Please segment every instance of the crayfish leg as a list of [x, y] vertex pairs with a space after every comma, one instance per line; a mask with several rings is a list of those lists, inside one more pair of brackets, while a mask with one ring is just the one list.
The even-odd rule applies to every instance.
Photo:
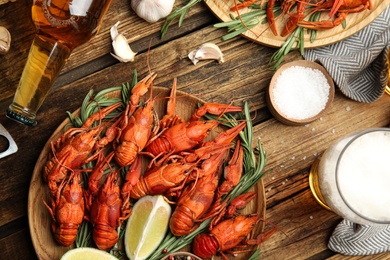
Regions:
[[270, 30], [271, 30], [274, 35], [277, 36], [278, 34], [276, 27], [275, 19], [274, 15], [273, 8], [275, 4], [275, 0], [269, 0], [267, 4], [266, 12], [267, 18], [269, 25]]
[[228, 216], [226, 217], [231, 217], [236, 213], [237, 209], [243, 209], [256, 195], [256, 193], [254, 192], [248, 192], [238, 196], [234, 199], [231, 202], [228, 207], [226, 215]]
[[254, 239], [249, 239], [245, 242], [249, 245], [258, 245], [260, 244], [272, 236], [277, 230], [277, 228], [275, 227], [273, 227], [260, 234]]
[[175, 115], [176, 105], [176, 96], [177, 82], [177, 78], [174, 78], [171, 91], [169, 100], [167, 104], [167, 114], [163, 116], [163, 117], [160, 121], [160, 129], [164, 130], [165, 129], [170, 127], [176, 124], [185, 122], [184, 119], [177, 115]]
[[211, 103], [207, 103], [197, 109], [192, 116], [189, 121], [196, 121], [198, 120], [207, 113], [211, 113], [210, 114], [219, 116], [229, 112], [241, 112], [243, 108], [240, 106], [235, 106], [228, 104]]

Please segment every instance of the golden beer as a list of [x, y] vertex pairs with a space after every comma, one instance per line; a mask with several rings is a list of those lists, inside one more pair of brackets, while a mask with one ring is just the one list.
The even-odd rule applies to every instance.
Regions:
[[36, 125], [36, 114], [65, 63], [69, 57], [73, 49], [90, 40], [99, 31], [103, 18], [109, 7], [111, 0], [35, 0], [32, 7], [32, 17], [36, 30], [36, 34], [31, 47], [28, 58], [12, 103], [7, 112], [8, 117], [18, 121], [27, 125]]
[[318, 164], [313, 165], [310, 177], [310, 186], [313, 193], [318, 202], [323, 206], [331, 210], [337, 214], [355, 223], [369, 225], [390, 223], [390, 207], [388, 207], [390, 199], [390, 189], [387, 187], [390, 180], [390, 170], [388, 162], [388, 156], [390, 152], [390, 128], [377, 128], [364, 131], [353, 133], [342, 138], [333, 143], [323, 154]]

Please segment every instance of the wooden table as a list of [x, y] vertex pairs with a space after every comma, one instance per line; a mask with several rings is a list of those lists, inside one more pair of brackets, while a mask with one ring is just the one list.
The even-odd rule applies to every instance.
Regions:
[[[237, 38], [222, 43], [221, 38], [227, 31], [212, 27], [218, 21], [202, 2], [190, 10], [182, 27], [172, 26], [165, 37], [161, 40], [159, 31], [163, 22], [148, 24], [134, 14], [128, 1], [113, 0], [100, 32], [91, 42], [75, 50], [40, 110], [38, 114], [38, 125], [34, 127], [25, 126], [5, 118], [5, 112], [13, 97], [32, 42], [34, 30], [30, 20], [30, 8], [32, 1], [19, 0], [0, 6], [0, 24], [11, 30], [12, 44], [10, 52], [0, 57], [0, 123], [11, 133], [19, 148], [17, 153], [0, 160], [0, 250], [2, 259], [32, 259], [36, 258], [29, 232], [27, 213], [27, 201], [31, 176], [39, 154], [49, 137], [67, 116], [65, 111], [73, 111], [80, 107], [83, 98], [92, 86], [97, 90], [119, 85], [132, 79], [132, 71], [136, 69], [140, 78], [147, 74], [147, 51], [150, 43], [150, 69], [158, 74], [154, 85], [170, 87], [175, 76], [178, 80], [178, 89], [198, 96], [208, 102], [219, 102], [223, 103], [248, 101], [256, 115], [254, 122], [254, 140], [260, 137], [268, 157], [266, 169], [270, 172], [263, 178], [265, 187], [267, 207], [266, 216], [269, 221], [277, 225], [280, 230], [260, 246], [262, 259], [362, 259], [338, 255], [327, 249], [327, 242], [333, 230], [341, 218], [320, 206], [315, 200], [309, 188], [308, 177], [312, 163], [334, 140], [353, 131], [376, 127], [384, 127], [390, 125], [390, 96], [386, 95], [372, 104], [359, 103], [346, 98], [337, 88], [333, 107], [319, 120], [305, 126], [287, 126], [276, 121], [270, 113], [265, 102], [265, 92], [273, 74], [268, 61], [276, 49], [253, 43], [244, 38]], [[138, 53], [133, 63], [120, 63], [109, 54], [112, 50], [109, 30], [117, 21], [121, 21], [119, 30], [125, 33], [133, 50]], [[225, 56], [225, 63], [219, 64], [214, 61], [203, 61], [194, 66], [187, 57], [188, 52], [206, 42], [213, 42], [220, 46]], [[284, 62], [302, 59], [298, 52], [288, 54]], [[375, 259], [390, 259], [390, 252], [366, 258]], [[6, 146], [2, 138], [2, 147]]]

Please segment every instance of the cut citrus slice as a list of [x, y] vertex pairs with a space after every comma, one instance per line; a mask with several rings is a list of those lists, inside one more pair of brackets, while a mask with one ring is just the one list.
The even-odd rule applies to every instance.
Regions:
[[105, 251], [100, 250], [95, 248], [83, 247], [78, 248], [72, 249], [66, 252], [61, 258], [61, 260], [117, 260], [119, 259]]
[[157, 195], [155, 196], [145, 196], [139, 199], [133, 206], [132, 214], [128, 220], [125, 233], [125, 248], [127, 256], [132, 260], [140, 260], [145, 259], [152, 254], [162, 241], [167, 231], [169, 220], [171, 213], [171, 208], [162, 195]]

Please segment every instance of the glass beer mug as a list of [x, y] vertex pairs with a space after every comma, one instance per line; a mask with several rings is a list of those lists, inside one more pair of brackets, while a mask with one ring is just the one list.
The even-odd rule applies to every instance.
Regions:
[[318, 164], [314, 163], [309, 177], [310, 187], [314, 196], [320, 204], [346, 219], [358, 224], [372, 225], [379, 224], [390, 224], [390, 165], [388, 161], [390, 153], [390, 128], [376, 128], [350, 134], [338, 140], [329, 147], [321, 157]]
[[32, 8], [32, 17], [36, 30], [36, 34], [31, 47], [30, 52], [12, 103], [7, 110], [7, 117], [28, 125], [33, 126], [37, 124], [36, 117], [36, 113], [42, 104], [50, 89], [70, 55], [73, 49], [78, 46], [89, 41], [99, 31], [103, 18], [109, 7], [111, 0], [34, 0]]

